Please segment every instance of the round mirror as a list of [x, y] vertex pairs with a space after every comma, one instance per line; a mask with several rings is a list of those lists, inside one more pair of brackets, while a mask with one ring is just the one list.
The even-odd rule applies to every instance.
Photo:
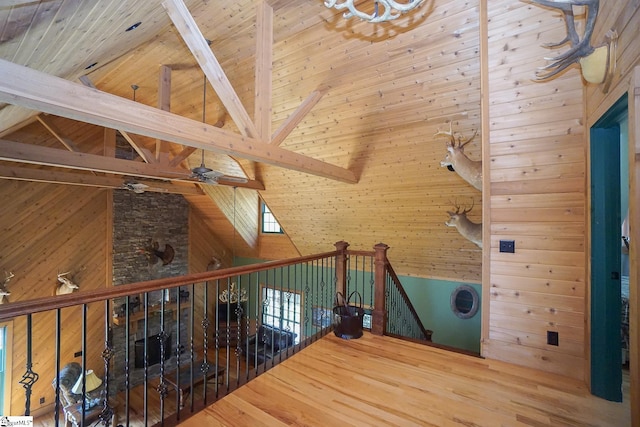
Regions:
[[455, 289], [451, 295], [450, 302], [451, 308], [457, 317], [464, 319], [472, 318], [477, 313], [479, 306], [479, 297], [477, 292], [472, 286], [466, 285], [461, 285]]

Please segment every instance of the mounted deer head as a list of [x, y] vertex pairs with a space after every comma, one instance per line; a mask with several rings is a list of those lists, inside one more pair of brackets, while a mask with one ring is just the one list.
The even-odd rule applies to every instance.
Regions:
[[60, 295], [69, 294], [79, 289], [79, 286], [73, 282], [70, 278], [66, 277], [70, 272], [64, 273], [57, 273], [57, 279], [60, 284], [56, 289], [56, 295]]
[[8, 291], [7, 286], [9, 282], [14, 276], [13, 272], [9, 272], [5, 271], [5, 278], [3, 282], [0, 286], [0, 304], [5, 304], [3, 303], [8, 302], [8, 298], [6, 298], [10, 295], [10, 291]]
[[[593, 34], [596, 20], [599, 10], [599, 0], [529, 0], [534, 3], [552, 8], [558, 9], [562, 12], [566, 25], [567, 35], [561, 42], [544, 44], [543, 46], [549, 48], [556, 48], [567, 43], [571, 46], [569, 50], [555, 57], [547, 58], [551, 63], [543, 67], [539, 67], [536, 73], [536, 80], [544, 81], [553, 77], [575, 63], [580, 63], [583, 77], [587, 82], [597, 84], [605, 83], [603, 90], [606, 93], [615, 69], [617, 40], [617, 32], [609, 31], [605, 38], [605, 44], [598, 47], [591, 46], [591, 38]], [[581, 40], [576, 30], [575, 18], [573, 8], [575, 6], [585, 6], [587, 14], [584, 33]]]
[[482, 223], [474, 223], [467, 218], [466, 214], [472, 210], [474, 204], [468, 209], [464, 209], [461, 213], [459, 205], [455, 204], [456, 212], [447, 211], [450, 217], [444, 224], [450, 227], [455, 227], [461, 235], [475, 244], [480, 248], [482, 248]]
[[482, 191], [482, 162], [470, 160], [464, 152], [464, 146], [473, 140], [477, 134], [477, 129], [470, 138], [463, 142], [461, 135], [457, 141], [453, 134], [452, 127], [452, 122], [449, 121], [450, 128], [449, 132], [438, 130], [433, 137], [445, 136], [449, 138], [447, 145], [447, 153], [444, 159], [439, 163], [443, 167], [452, 167], [458, 174], [461, 177], [475, 188]]
[[221, 259], [215, 256], [212, 256], [212, 260], [208, 263], [207, 267], [207, 271], [213, 271], [217, 270], [221, 267], [222, 263]]
[[173, 261], [175, 255], [175, 251], [173, 247], [166, 243], [163, 251], [159, 251], [159, 245], [158, 241], [154, 241], [153, 239], [149, 239], [149, 242], [143, 247], [138, 249], [137, 252], [145, 255], [149, 261], [149, 265], [155, 265], [158, 261], [162, 261], [162, 266], [167, 265]]

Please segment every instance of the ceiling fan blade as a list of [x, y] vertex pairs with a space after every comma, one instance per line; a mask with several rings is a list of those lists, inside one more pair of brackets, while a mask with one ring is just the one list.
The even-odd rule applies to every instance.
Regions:
[[203, 176], [209, 179], [216, 179], [220, 177], [224, 176], [224, 174], [218, 171], [212, 170], [208, 170], [210, 171], [200, 174]]
[[239, 183], [243, 183], [243, 184], [248, 182], [248, 179], [244, 177], [226, 175], [222, 175], [217, 179], [222, 180], [229, 182]]

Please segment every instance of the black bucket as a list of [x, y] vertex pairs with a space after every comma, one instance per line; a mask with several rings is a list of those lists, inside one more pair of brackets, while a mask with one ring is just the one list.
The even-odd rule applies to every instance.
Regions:
[[[362, 306], [362, 299], [360, 295], [360, 306], [352, 305], [349, 304], [348, 300], [345, 301], [344, 298], [339, 291], [336, 295], [336, 304], [333, 309], [334, 319], [334, 334], [343, 339], [355, 339], [360, 338], [363, 334], [363, 322], [364, 310]], [[349, 299], [357, 292], [355, 291], [350, 295]]]

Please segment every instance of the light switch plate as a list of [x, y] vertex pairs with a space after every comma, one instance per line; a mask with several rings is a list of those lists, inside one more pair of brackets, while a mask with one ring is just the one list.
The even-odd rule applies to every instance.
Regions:
[[513, 240], [500, 240], [499, 251], [505, 253], [515, 253], [515, 241]]

